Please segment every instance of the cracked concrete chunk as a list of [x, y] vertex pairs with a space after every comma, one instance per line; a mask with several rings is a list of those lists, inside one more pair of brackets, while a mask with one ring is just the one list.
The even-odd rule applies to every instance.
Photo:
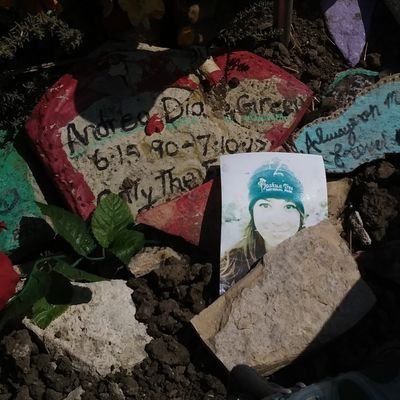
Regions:
[[238, 364], [246, 364], [256, 368], [267, 375], [287, 365], [305, 351], [327, 342], [350, 328], [371, 308], [375, 301], [374, 295], [361, 278], [357, 266], [346, 244], [327, 220], [317, 225], [300, 231], [293, 237], [283, 242], [265, 256], [253, 270], [215, 302], [192, 319], [192, 324], [204, 341], [229, 370]]
[[24, 320], [25, 325], [41, 338], [50, 354], [58, 358], [67, 354], [72, 360], [75, 367], [85, 369], [92, 373], [103, 376], [121, 369], [129, 370], [142, 361], [146, 356], [145, 347], [152, 339], [146, 332], [146, 326], [135, 319], [136, 308], [131, 298], [131, 291], [123, 280], [114, 280], [87, 284], [74, 284], [74, 293], [71, 305], [66, 312], [56, 319], [44, 331], [28, 320]]

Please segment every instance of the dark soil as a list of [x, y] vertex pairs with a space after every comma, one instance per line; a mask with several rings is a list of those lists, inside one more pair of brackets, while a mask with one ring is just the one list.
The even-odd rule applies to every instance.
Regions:
[[[209, 264], [184, 262], [167, 265], [161, 270], [138, 279], [131, 278], [127, 284], [134, 290], [133, 299], [137, 307], [137, 318], [148, 325], [148, 332], [155, 338], [146, 348], [148, 357], [132, 371], [120, 372], [100, 380], [78, 371], [72, 370], [70, 359], [53, 360], [45, 351], [40, 341], [25, 329], [17, 328], [2, 338], [0, 345], [0, 400], [15, 399], [53, 400], [64, 399], [72, 391], [80, 387], [84, 390], [82, 399], [220, 399], [226, 398], [227, 374], [203, 345], [190, 326], [189, 320], [213, 300], [210, 282], [213, 267]], [[354, 182], [349, 199], [349, 207], [359, 211], [373, 244], [366, 249], [355, 239], [351, 241], [352, 249], [357, 254], [361, 273], [377, 297], [377, 304], [355, 327], [322, 349], [298, 360], [272, 377], [272, 381], [289, 386], [299, 381], [309, 383], [344, 371], [363, 368], [383, 344], [400, 342], [400, 290], [400, 258], [398, 250], [400, 243], [400, 158], [393, 157], [361, 167], [352, 175]], [[337, 102], [321, 100], [335, 74], [348, 68], [327, 34], [317, 1], [295, 1], [295, 12], [293, 20], [293, 40], [288, 48], [279, 42], [272, 28], [272, 1], [260, 1], [250, 5], [244, 0], [225, 4], [220, 33], [212, 45], [253, 51], [271, 60], [295, 75], [315, 91], [314, 109], [309, 112], [303, 123], [338, 109]], [[399, 27], [383, 5], [378, 4], [372, 33], [366, 55], [360, 65], [377, 71], [384, 75], [390, 71], [396, 71], [399, 60]], [[344, 217], [346, 238], [350, 238], [350, 231]], [[185, 253], [191, 253], [192, 249], [188, 247]]]

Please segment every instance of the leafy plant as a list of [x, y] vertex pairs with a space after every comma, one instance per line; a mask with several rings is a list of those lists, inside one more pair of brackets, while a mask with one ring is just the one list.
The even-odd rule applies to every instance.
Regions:
[[[66, 240], [74, 250], [74, 254], [66, 254], [51, 256], [37, 260], [22, 290], [11, 300], [0, 314], [0, 332], [7, 322], [19, 316], [31, 313], [33, 322], [43, 329], [67, 309], [72, 296], [71, 281], [78, 281], [97, 282], [105, 279], [105, 278], [76, 267], [84, 261], [97, 262], [111, 261], [115, 257], [124, 264], [128, 264], [132, 256], [144, 246], [145, 239], [143, 234], [131, 228], [133, 224], [133, 217], [126, 203], [117, 194], [109, 194], [100, 201], [89, 222], [85, 222], [79, 217], [70, 212], [56, 206], [38, 203], [42, 213], [51, 219], [55, 232]], [[93, 257], [97, 253], [101, 253], [101, 257]]]

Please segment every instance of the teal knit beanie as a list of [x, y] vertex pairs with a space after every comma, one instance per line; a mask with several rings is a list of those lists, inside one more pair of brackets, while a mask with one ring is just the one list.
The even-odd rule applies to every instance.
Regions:
[[303, 187], [301, 183], [289, 169], [286, 165], [277, 160], [275, 160], [257, 169], [251, 177], [248, 185], [249, 193], [249, 210], [252, 217], [254, 204], [260, 199], [273, 198], [286, 200], [294, 203], [299, 212], [304, 216], [304, 208], [302, 200], [303, 192]]

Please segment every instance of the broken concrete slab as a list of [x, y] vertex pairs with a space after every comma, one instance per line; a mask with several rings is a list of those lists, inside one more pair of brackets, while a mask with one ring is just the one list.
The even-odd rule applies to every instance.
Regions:
[[132, 291], [126, 286], [126, 282], [121, 280], [113, 280], [87, 284], [82, 283], [74, 284], [74, 291], [71, 305], [61, 316], [55, 319], [44, 331], [27, 319], [24, 320], [25, 325], [42, 339], [46, 348], [51, 355], [57, 358], [67, 355], [71, 358], [74, 366], [102, 376], [123, 369], [129, 370], [142, 361], [146, 356], [145, 347], [152, 339], [146, 332], [146, 326], [135, 319], [136, 309], [131, 297]]
[[202, 339], [229, 370], [238, 364], [246, 364], [256, 368], [264, 374], [268, 375], [288, 364], [306, 351], [325, 343], [349, 329], [371, 308], [375, 300], [374, 295], [361, 278], [357, 266], [346, 244], [329, 222], [325, 221], [315, 226], [302, 230], [293, 237], [283, 242], [265, 256], [261, 262], [241, 280], [206, 309], [192, 319], [192, 324]]
[[343, 55], [346, 61], [352, 66], [356, 65], [359, 61], [367, 39], [371, 23], [373, 12], [376, 4], [376, 0], [321, 0], [321, 6], [324, 13], [327, 26], [333, 40]]
[[45, 202], [44, 198], [27, 164], [14, 147], [11, 142], [7, 142], [2, 143], [6, 136], [6, 132], [0, 130], [0, 143], [1, 147], [0, 158], [0, 221], [6, 225], [6, 229], [1, 232], [0, 237], [0, 250], [8, 252], [17, 248], [36, 237], [40, 236], [40, 229], [45, 224], [40, 211], [35, 201]]
[[338, 173], [350, 172], [362, 164], [377, 159], [384, 158], [385, 154], [400, 152], [400, 74], [396, 74], [381, 80], [377, 83], [358, 95], [354, 102], [344, 109], [338, 111], [327, 118], [320, 118], [305, 126], [296, 134], [295, 145], [299, 152], [313, 154], [318, 154], [323, 156], [327, 172]]
[[164, 265], [183, 260], [183, 256], [178, 253], [170, 247], [147, 247], [143, 249], [132, 258], [127, 267], [130, 272], [136, 277], [140, 277], [146, 275], [152, 271], [163, 267]]
[[[148, 209], [177, 197], [203, 183], [208, 167], [218, 164], [219, 155], [240, 152], [263, 151], [277, 147], [285, 141], [302, 117], [311, 102], [312, 92], [290, 74], [262, 58], [247, 52], [233, 52], [215, 58], [215, 62], [222, 73], [212, 75], [213, 86], [207, 94], [201, 89], [196, 71], [206, 61], [193, 50], [159, 50], [155, 51], [142, 50], [103, 55], [92, 64], [80, 67], [80, 71], [63, 76], [45, 95], [35, 109], [27, 125], [28, 134], [72, 209], [86, 219], [94, 209], [99, 198], [109, 192], [118, 193], [127, 200], [134, 215], [137, 211]], [[217, 83], [216, 76], [226, 78]]]

